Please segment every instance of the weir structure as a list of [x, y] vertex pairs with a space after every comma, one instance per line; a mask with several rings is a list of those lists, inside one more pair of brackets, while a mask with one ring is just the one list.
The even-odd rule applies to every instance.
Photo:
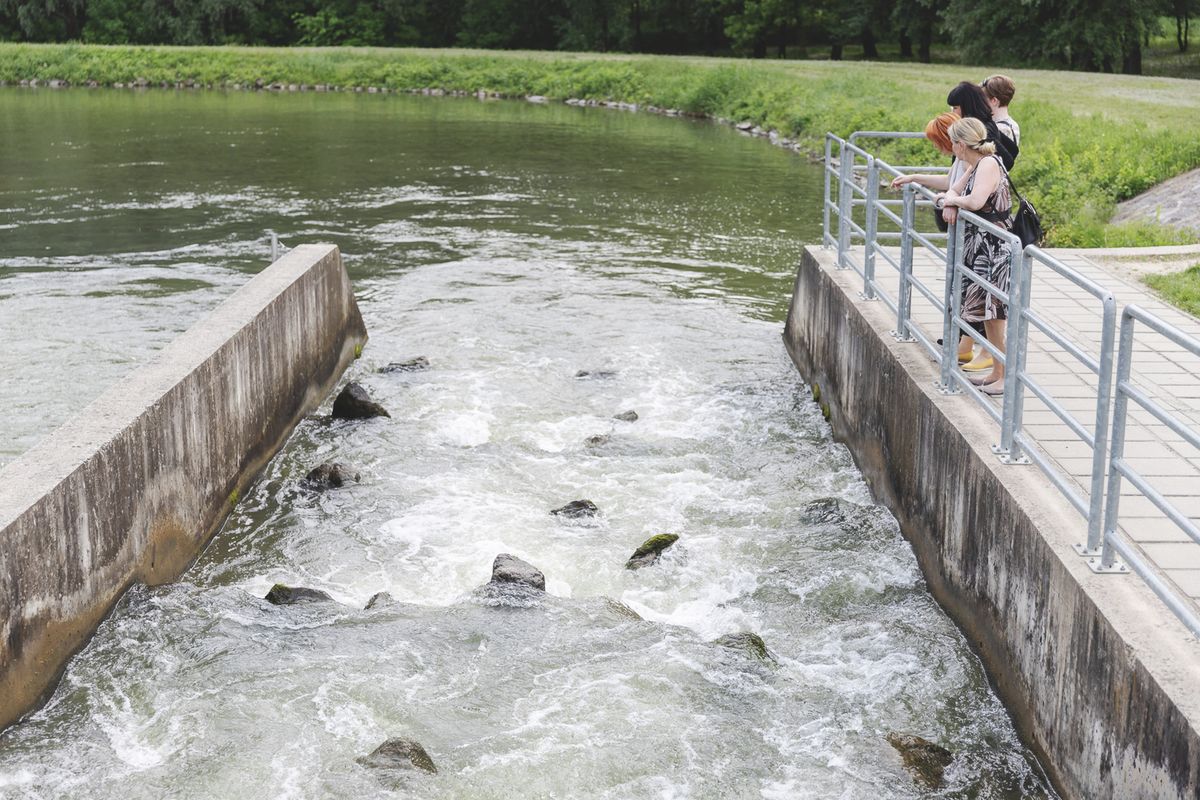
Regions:
[[173, 580], [190, 564], [222, 524], [239, 497], [289, 436], [299, 420], [319, 406], [368, 338], [339, 251], [332, 245], [301, 245], [273, 263], [202, 320], [171, 343], [152, 362], [128, 375], [68, 422], [0, 472], [0, 729], [10, 724], [50, 694], [71, 655], [80, 649], [122, 594], [134, 583], [153, 585]]
[[[783, 335], [787, 350], [826, 410], [836, 435], [847, 444], [877, 497], [890, 507], [912, 544], [931, 590], [976, 646], [1022, 734], [1043, 760], [1057, 788], [1067, 798], [1197, 798], [1200, 792], [1200, 585], [1189, 582], [1200, 575], [1200, 377], [1138, 370], [1156, 356], [1200, 357], [1200, 322], [1174, 311], [1125, 306], [1117, 345], [1118, 305], [1103, 272], [1079, 258], [1071, 264], [966, 211], [941, 235], [916, 212], [932, 205], [933, 193], [909, 183], [898, 200], [880, 198], [881, 180], [939, 168], [891, 166], [858, 144], [868, 137], [921, 137], [916, 133], [860, 132], [846, 139], [827, 136], [823, 244], [805, 249]], [[1011, 243], [1010, 286], [995, 286], [963, 265], [963, 233], [969, 223]], [[1007, 348], [983, 341], [962, 316], [962, 286], [971, 280], [1008, 306]], [[958, 368], [958, 343], [964, 333], [1006, 367], [1001, 398], [982, 394]], [[1146, 305], [1158, 302], [1128, 285], [1120, 289]], [[881, 277], [877, 263], [895, 268]]]

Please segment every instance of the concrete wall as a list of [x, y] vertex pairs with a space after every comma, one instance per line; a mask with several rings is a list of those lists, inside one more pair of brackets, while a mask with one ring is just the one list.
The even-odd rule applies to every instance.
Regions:
[[879, 500], [891, 508], [915, 551], [933, 594], [965, 631], [985, 663], [1022, 736], [1033, 746], [1065, 798], [1200, 798], [1200, 644], [1135, 576], [1094, 576], [1069, 545], [1085, 539], [1082, 520], [1035, 466], [1002, 466], [987, 448], [999, 438], [995, 425], [966, 397], [944, 397], [935, 390], [936, 368], [919, 345], [897, 343], [887, 332], [896, 322], [883, 303], [862, 301], [855, 295], [861, 281], [852, 272], [834, 270], [833, 253], [810, 247], [802, 259], [784, 335], [786, 347], [805, 380], [818, 385], [836, 436], [847, 444]]
[[191, 563], [225, 519], [239, 495], [280, 448], [300, 418], [319, 406], [367, 338], [337, 247], [310, 244], [296, 248], [262, 272], [204, 319], [169, 345], [152, 363], [132, 373], [26, 454], [0, 471], [0, 728], [11, 723], [45, 697], [54, 686], [69, 657], [85, 643], [109, 609], [132, 583], [158, 584], [174, 579]]

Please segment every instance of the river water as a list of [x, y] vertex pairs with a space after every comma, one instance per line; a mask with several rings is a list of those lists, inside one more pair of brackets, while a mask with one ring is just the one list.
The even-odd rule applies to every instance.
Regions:
[[[350, 371], [393, 416], [351, 425], [306, 419], [195, 565], [173, 585], [131, 590], [73, 662], [49, 704], [0, 736], [0, 797], [175, 798], [753, 798], [1053, 797], [961, 634], [928, 595], [912, 552], [831, 433], [783, 350], [779, 335], [799, 249], [819, 236], [820, 170], [785, 152], [708, 124], [593, 109], [389, 96], [4, 91], [0, 99], [0, 158], [0, 404], [0, 464], [10, 461], [266, 266], [268, 229], [288, 244], [330, 240], [342, 248], [372, 340]], [[545, 572], [550, 596], [531, 606], [496, 606], [477, 592], [498, 552], [518, 554]], [[891, 730], [923, 735], [956, 753], [938, 792], [919, 787], [884, 737]], [[355, 761], [391, 735], [420, 740], [440, 772], [382, 776]], [[296, 487], [306, 470], [328, 458], [356, 465], [361, 483], [315, 496]], [[327, 590], [337, 602], [275, 608], [261, 599], [275, 581]], [[656, 566], [629, 572], [623, 562], [645, 538], [664, 531], [682, 537]], [[767, 663], [711, 641], [739, 630], [760, 633], [775, 659]], [[596, 520], [562, 521], [548, 510], [587, 497], [602, 509]], [[423, 354], [427, 371], [383, 374], [378, 367]], [[362, 610], [382, 590], [398, 603]]]

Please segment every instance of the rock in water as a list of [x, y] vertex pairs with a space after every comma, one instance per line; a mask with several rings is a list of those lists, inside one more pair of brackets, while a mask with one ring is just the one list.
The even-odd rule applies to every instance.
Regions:
[[774, 661], [769, 652], [762, 638], [753, 632], [739, 632], [724, 635], [714, 640], [714, 644], [731, 649], [742, 651], [762, 661]]
[[946, 749], [930, 741], [916, 735], [889, 732], [885, 738], [899, 753], [906, 768], [917, 782], [931, 789], [939, 789], [943, 784], [944, 769], [953, 761], [953, 754]]
[[292, 587], [281, 584], [275, 584], [264, 598], [273, 605], [285, 605], [318, 602], [331, 601], [334, 599], [329, 594], [323, 591], [304, 587]]
[[359, 763], [372, 768], [387, 770], [403, 770], [418, 769], [435, 775], [438, 771], [434, 763], [422, 745], [414, 740], [403, 738], [389, 738], [367, 756], [358, 758]]
[[514, 584], [526, 586], [541, 591], [545, 591], [545, 579], [543, 573], [535, 567], [516, 557], [502, 552], [494, 559], [491, 582], [495, 584]]
[[365, 389], [357, 383], [352, 382], [345, 387], [333, 402], [332, 417], [336, 419], [365, 419], [379, 416], [390, 417], [388, 411], [382, 406], [371, 399]]
[[615, 415], [614, 419], [627, 422], [634, 422], [638, 420], [639, 416], [635, 410], [628, 410]]
[[347, 482], [360, 480], [360, 475], [349, 466], [338, 462], [327, 462], [321, 464], [309, 472], [304, 480], [312, 488], [319, 490], [343, 487]]
[[615, 371], [600, 370], [596, 371], [580, 370], [573, 376], [577, 379], [608, 379], [613, 377], [616, 375]]
[[560, 516], [573, 519], [578, 518], [593, 517], [599, 513], [599, 509], [591, 500], [582, 499], [572, 501], [561, 507], [550, 511], [552, 515]]
[[610, 440], [610, 436], [607, 434], [599, 434], [587, 438], [584, 443], [589, 447], [598, 447], [607, 444]]
[[838, 498], [828, 497], [807, 502], [802, 508], [800, 514], [802, 521], [809, 524], [828, 523], [835, 523], [844, 521], [849, 509], [848, 504]]
[[408, 360], [397, 362], [391, 362], [378, 371], [384, 373], [407, 372], [424, 370], [430, 368], [430, 361], [424, 356], [418, 356]]
[[674, 544], [680, 537], [675, 534], [658, 534], [645, 541], [632, 555], [626, 564], [626, 569], [638, 569], [655, 563], [663, 552]]
[[370, 597], [364, 609], [369, 610], [376, 608], [396, 604], [394, 598], [387, 592], [378, 592]]

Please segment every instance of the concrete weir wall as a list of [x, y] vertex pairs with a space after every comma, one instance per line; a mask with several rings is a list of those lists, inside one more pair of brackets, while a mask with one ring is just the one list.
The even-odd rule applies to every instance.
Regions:
[[833, 252], [808, 247], [800, 266], [783, 339], [805, 381], [818, 385], [836, 436], [847, 444], [879, 500], [890, 507], [913, 546], [931, 591], [974, 643], [1024, 739], [1032, 745], [1065, 798], [1177, 798], [1191, 800], [1200, 796], [1200, 644], [1135, 576], [1093, 575], [1070, 545], [1085, 539], [1082, 520], [1035, 466], [1002, 466], [988, 448], [999, 437], [995, 425], [966, 397], [944, 397], [935, 389], [936, 367], [917, 343], [897, 343], [888, 332], [896, 321], [884, 304], [858, 299], [861, 280], [853, 272], [835, 270]]
[[0, 728], [12, 723], [51, 691], [68, 659], [82, 646], [124, 591], [134, 583], [159, 584], [175, 579], [197, 555], [226, 518], [240, 494], [283, 444], [300, 418], [318, 406], [366, 341], [366, 332], [337, 248], [329, 245], [298, 246], [254, 278], [205, 318], [166, 347], [152, 363], [135, 371], [0, 473]]

